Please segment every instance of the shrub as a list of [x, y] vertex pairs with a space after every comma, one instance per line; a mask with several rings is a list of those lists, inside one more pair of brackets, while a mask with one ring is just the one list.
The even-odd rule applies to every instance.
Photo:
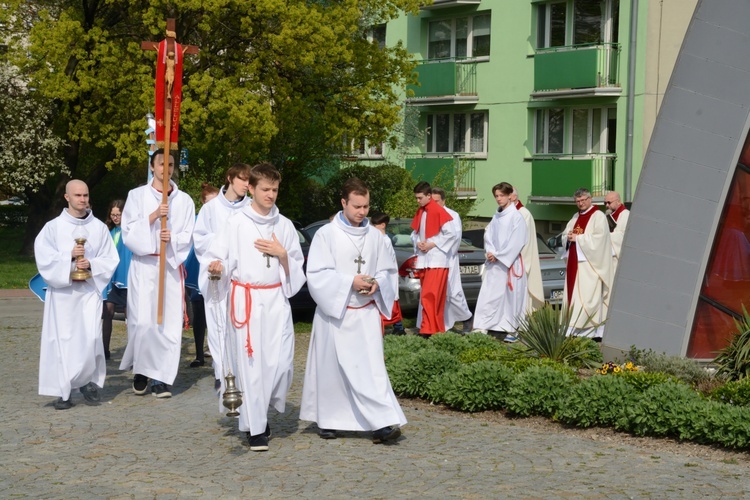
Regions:
[[660, 372], [628, 371], [617, 375], [630, 385], [634, 387], [639, 392], [643, 392], [653, 386], [669, 382], [682, 383], [679, 379], [672, 375]]
[[468, 343], [459, 333], [447, 332], [436, 335], [431, 335], [429, 339], [430, 347], [439, 351], [446, 352], [457, 356], [470, 347]]
[[576, 371], [571, 367], [562, 363], [546, 358], [530, 358], [526, 357], [503, 362], [516, 373], [521, 373], [533, 367], [546, 367], [557, 371], [566, 376], [572, 378], [576, 378]]
[[594, 376], [581, 382], [573, 387], [565, 398], [555, 417], [564, 422], [582, 427], [601, 426], [613, 426], [617, 420], [621, 418], [626, 408], [634, 404], [638, 398], [638, 391], [636, 387], [630, 384], [621, 376]]
[[661, 372], [672, 375], [684, 382], [689, 384], [695, 386], [711, 378], [711, 376], [696, 360], [656, 353], [650, 349], [646, 351], [637, 349], [633, 346], [628, 353], [629, 358], [633, 363], [642, 367], [645, 371], [652, 372]]
[[404, 354], [415, 353], [428, 347], [427, 342], [419, 336], [411, 335], [404, 335], [400, 336], [394, 335], [386, 335], [384, 338], [384, 355], [387, 363], [389, 359], [400, 357], [404, 355]]
[[505, 397], [509, 386], [515, 375], [511, 369], [498, 362], [488, 361], [481, 361], [461, 366], [457, 372], [446, 372], [436, 378], [430, 383], [429, 391], [432, 401], [444, 403], [458, 410], [472, 412], [500, 409], [505, 406]]
[[524, 417], [532, 415], [552, 416], [559, 410], [561, 402], [574, 384], [574, 378], [548, 366], [532, 366], [525, 371], [517, 375], [511, 383], [510, 388], [506, 397], [507, 409], [513, 414]]
[[399, 394], [412, 397], [424, 397], [428, 395], [427, 388], [432, 379], [448, 371], [455, 371], [459, 364], [457, 358], [451, 354], [431, 349], [424, 349], [415, 353], [406, 355], [390, 364], [386, 363], [389, 371], [389, 375], [394, 391]]
[[728, 376], [730, 380], [737, 380], [750, 376], [750, 315], [743, 304], [743, 317], [739, 320], [735, 320], [736, 331], [733, 335], [730, 342], [725, 348], [720, 351], [719, 355], [715, 358], [714, 362], [718, 367], [717, 373]]
[[554, 308], [548, 304], [522, 318], [517, 329], [517, 335], [519, 339], [528, 349], [528, 355], [551, 359], [578, 367], [587, 367], [592, 368], [600, 364], [602, 359], [598, 344], [588, 339], [567, 336], [569, 326], [573, 319], [571, 309]]
[[633, 405], [626, 407], [622, 418], [617, 421], [616, 426], [617, 430], [626, 430], [640, 436], [650, 435], [655, 436], [668, 436], [699, 441], [705, 440], [704, 419], [700, 418], [701, 410], [705, 410], [705, 400], [689, 386], [683, 383], [671, 381], [650, 387], [640, 395], [637, 401]]
[[483, 347], [470, 348], [462, 352], [458, 357], [459, 361], [464, 364], [469, 364], [481, 361], [500, 361], [506, 358], [506, 349], [498, 348], [487, 346], [481, 346]]
[[750, 406], [750, 378], [744, 378], [737, 381], [730, 381], [717, 388], [710, 394], [710, 399], [736, 406]]

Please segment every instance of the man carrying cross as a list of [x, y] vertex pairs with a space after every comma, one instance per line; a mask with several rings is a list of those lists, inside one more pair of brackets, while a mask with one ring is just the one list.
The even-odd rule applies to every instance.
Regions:
[[369, 191], [365, 183], [355, 177], [345, 182], [342, 189], [342, 211], [316, 233], [309, 252], [307, 271], [309, 292], [317, 304], [308, 354], [300, 413], [300, 420], [317, 422], [321, 439], [336, 438], [336, 430], [372, 431], [372, 441], [378, 443], [397, 439], [406, 420], [392, 389], [384, 363], [381, 317], [390, 318], [397, 290], [397, 267], [381, 233], [371, 225], [366, 217], [369, 210]]

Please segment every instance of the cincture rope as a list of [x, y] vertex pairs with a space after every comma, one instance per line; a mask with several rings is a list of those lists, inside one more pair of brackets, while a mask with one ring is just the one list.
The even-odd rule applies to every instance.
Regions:
[[[232, 280], [231, 303], [230, 315], [233, 326], [237, 329], [246, 327], [247, 336], [246, 339], [246, 349], [248, 357], [252, 357], [253, 351], [251, 345], [250, 327], [249, 326], [252, 303], [251, 290], [256, 289], [272, 289], [281, 287], [281, 282], [270, 285], [253, 285], [246, 283], [242, 283]], [[238, 321], [235, 314], [235, 292], [238, 287], [244, 288], [245, 297], [245, 317], [242, 321]]]

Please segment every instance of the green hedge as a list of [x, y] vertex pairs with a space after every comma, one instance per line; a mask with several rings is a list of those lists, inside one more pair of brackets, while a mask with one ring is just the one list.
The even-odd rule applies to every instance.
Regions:
[[24, 205], [0, 205], [0, 225], [15, 227], [23, 226], [26, 224], [28, 211], [28, 206]]

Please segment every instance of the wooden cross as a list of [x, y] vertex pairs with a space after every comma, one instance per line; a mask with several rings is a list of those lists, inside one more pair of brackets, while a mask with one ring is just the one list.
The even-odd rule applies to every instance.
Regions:
[[270, 268], [270, 258], [273, 256], [267, 253], [263, 253], [262, 255], [266, 258], [267, 264], [267, 268]]
[[[165, 156], [164, 163], [168, 173], [169, 155], [171, 149], [172, 109], [172, 103], [178, 99], [177, 113], [179, 109], [180, 95], [175, 95], [174, 89], [175, 77], [174, 71], [175, 67], [175, 60], [176, 26], [174, 18], [168, 18], [166, 22], [167, 61], [164, 77], [164, 107], [165, 129], [164, 142]], [[161, 240], [160, 251], [159, 284], [157, 312], [157, 324], [163, 324], [165, 271], [166, 265], [166, 242]], [[158, 51], [159, 42], [141, 42], [141, 49]], [[189, 45], [181, 45], [182, 52], [188, 54], [197, 54], [199, 51], [198, 47]], [[168, 204], [168, 185], [162, 188], [162, 197], [161, 204]], [[167, 216], [162, 216], [161, 221], [161, 230], [167, 229]], [[163, 181], [168, 184], [170, 180], [164, 175]]]
[[361, 272], [361, 265], [366, 263], [367, 262], [363, 259], [361, 255], [359, 255], [357, 259], [353, 260], [355, 261], [353, 262], [358, 264], [358, 268], [357, 273], [360, 274]]

